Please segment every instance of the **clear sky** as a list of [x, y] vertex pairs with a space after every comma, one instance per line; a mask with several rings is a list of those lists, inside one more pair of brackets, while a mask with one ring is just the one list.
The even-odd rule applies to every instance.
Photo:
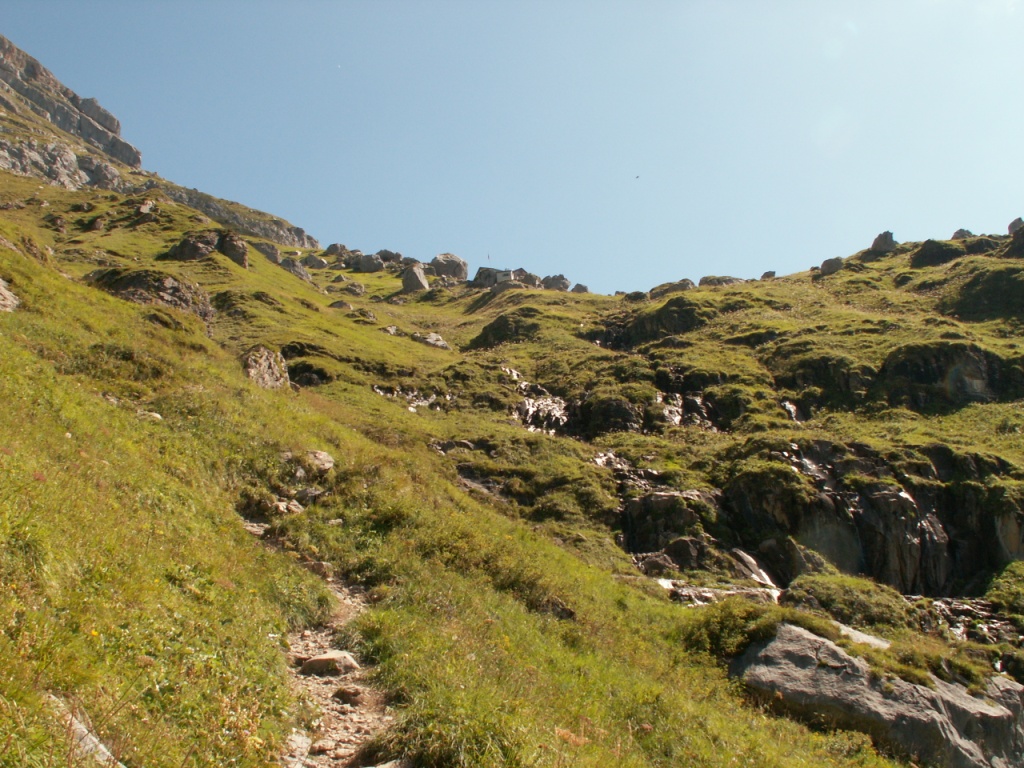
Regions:
[[121, 119], [124, 137], [142, 150], [144, 167], [176, 182], [286, 217], [326, 244], [337, 242], [369, 252], [385, 247], [424, 260], [449, 250], [476, 266], [524, 267], [541, 275], [560, 273], [599, 292], [642, 290], [664, 282], [713, 274], [753, 278], [770, 269], [784, 275], [865, 248], [878, 232], [891, 228], [898, 241], [949, 237], [957, 228], [1000, 233], [1024, 210], [1024, 97], [1024, 8], [1015, 0], [826, 0], [730, 1], [475, 0], [279, 1], [3, 0], [0, 30], [82, 96], [93, 96]]

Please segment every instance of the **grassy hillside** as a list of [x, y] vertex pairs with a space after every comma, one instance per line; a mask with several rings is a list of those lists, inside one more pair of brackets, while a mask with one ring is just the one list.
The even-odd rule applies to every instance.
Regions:
[[[657, 489], [724, 492], [728, 504], [701, 507], [678, 533], [712, 533], [722, 550], [756, 541], [739, 502], [769, 489], [787, 511], [813, 507], [820, 493], [811, 476], [793, 471], [782, 455], [839, 445], [861, 456], [840, 490], [851, 497], [890, 486], [962, 495], [999, 522], [1020, 519], [1022, 396], [1018, 258], [1007, 238], [934, 247], [909, 244], [888, 255], [858, 254], [839, 273], [620, 298], [522, 289], [498, 295], [461, 286], [401, 297], [397, 274], [315, 269], [307, 283], [249, 248], [247, 269], [216, 252], [195, 262], [163, 258], [186, 232], [216, 227], [201, 213], [161, 195], [66, 191], [0, 173], [0, 275], [23, 303], [0, 317], [0, 392], [8, 407], [0, 426], [0, 765], [67, 766], [69, 747], [46, 693], [82, 703], [97, 731], [128, 766], [267, 765], [291, 727], [311, 718], [285, 683], [286, 631], [318, 624], [332, 609], [328, 593], [298, 561], [325, 561], [348, 582], [367, 587], [373, 607], [338, 641], [372, 664], [398, 715], [397, 724], [366, 746], [365, 762], [405, 755], [421, 766], [887, 765], [863, 735], [812, 731], [751, 704], [726, 675], [719, 658], [783, 618], [818, 627], [827, 611], [914, 644], [924, 635], [882, 589], [840, 581], [828, 551], [794, 584], [797, 607], [761, 611], [682, 608], [622, 549], [623, 506], [647, 492], [597, 457], [611, 452]], [[95, 286], [100, 269], [155, 270], [203, 293], [209, 312], [127, 301]], [[284, 353], [293, 378], [312, 373], [320, 384], [266, 392], [247, 379], [239, 359], [256, 343]], [[934, 639], [940, 645], [928, 659], [897, 655], [872, 661], [886, 674], [909, 675], [948, 656], [985, 667], [992, 651]], [[524, 398], [562, 397], [569, 417], [551, 433], [527, 430], [515, 411]], [[939, 442], [978, 471], [973, 475], [928, 478], [918, 472]], [[280, 453], [327, 450], [338, 462], [324, 477], [301, 480]], [[241, 516], [264, 514], [283, 550], [273, 553], [243, 531]], [[266, 502], [311, 487], [323, 492], [301, 512], [268, 513]], [[983, 592], [1005, 564], [995, 558], [974, 583], [952, 582], [959, 591]], [[710, 564], [689, 579], [706, 583], [748, 583]], [[1012, 565], [995, 592], [1010, 606], [1020, 578]], [[413, 338], [434, 331], [452, 347], [438, 350]], [[677, 400], [689, 419], [667, 420], [666, 407]], [[682, 400], [697, 394], [706, 407], [702, 417]]]

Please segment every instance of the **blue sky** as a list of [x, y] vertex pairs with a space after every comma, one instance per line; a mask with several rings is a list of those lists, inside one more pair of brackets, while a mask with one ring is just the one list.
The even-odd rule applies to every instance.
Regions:
[[93, 96], [121, 119], [124, 137], [142, 149], [144, 166], [175, 182], [272, 212], [306, 229], [326, 245], [336, 241], [366, 251], [388, 248], [424, 260], [450, 250], [476, 266], [523, 267], [543, 275], [559, 273], [603, 293], [647, 289], [659, 283], [709, 274], [756, 277], [768, 269], [785, 275], [868, 246], [876, 233], [891, 228], [899, 241], [949, 237], [957, 228], [1004, 234], [1011, 219], [1024, 214], [1021, 81], [1024, 74], [1024, 10], [1016, 0], [702, 1], [667, 2], [386, 0], [358, 2], [5, 0], [0, 30], [82, 96]]

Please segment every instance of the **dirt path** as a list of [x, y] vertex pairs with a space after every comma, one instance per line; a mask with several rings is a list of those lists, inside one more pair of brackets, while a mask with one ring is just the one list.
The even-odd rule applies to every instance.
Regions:
[[[294, 732], [290, 738], [281, 761], [282, 768], [348, 768], [362, 764], [355, 760], [358, 750], [375, 734], [389, 725], [393, 718], [385, 705], [384, 696], [367, 682], [368, 670], [362, 668], [343, 671], [335, 669], [320, 674], [302, 673], [302, 665], [309, 660], [337, 650], [332, 643], [337, 631], [366, 609], [366, 600], [361, 590], [343, 584], [314, 567], [337, 600], [337, 611], [323, 627], [291, 633], [288, 638], [290, 670], [294, 687], [301, 697], [314, 704], [319, 714], [311, 732]], [[268, 525], [247, 520], [245, 528], [269, 547], [278, 548], [277, 543], [264, 537]], [[379, 768], [400, 768], [399, 762], [380, 765]]]

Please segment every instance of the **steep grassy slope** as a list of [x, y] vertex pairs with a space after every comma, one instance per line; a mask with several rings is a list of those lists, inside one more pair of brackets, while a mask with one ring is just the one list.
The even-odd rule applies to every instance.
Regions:
[[[130, 766], [264, 765], [289, 727], [303, 716], [285, 685], [281, 638], [286, 628], [314, 624], [331, 608], [321, 586], [286, 555], [269, 554], [242, 531], [239, 512], [252, 514], [254, 500], [293, 493], [299, 486], [279, 451], [328, 450], [338, 465], [316, 485], [326, 493], [300, 513], [271, 517], [272, 530], [296, 556], [328, 561], [343, 577], [369, 587], [374, 604], [346, 642], [373, 663], [399, 714], [398, 725], [369, 747], [368, 754], [411, 756], [419, 765], [883, 765], [862, 736], [817, 733], [749, 706], [710, 659], [684, 649], [688, 614], [639, 573], [616, 542], [620, 490], [611, 470], [592, 461], [608, 448], [663, 471], [662, 478], [681, 487], [713, 482], [709, 457], [770, 426], [792, 437], [825, 427], [790, 424], [774, 406], [737, 417], [735, 434], [685, 427], [652, 428], [646, 434], [580, 427], [594, 442], [526, 431], [509, 411], [523, 396], [511, 369], [569, 398], [589, 393], [594, 424], [602, 401], [654, 404], [652, 355], [600, 348], [590, 340], [623, 305], [618, 298], [521, 291], [499, 296], [458, 288], [389, 303], [399, 284], [393, 274], [352, 275], [368, 292], [345, 298], [377, 318], [331, 308], [334, 270], [317, 273], [312, 286], [250, 251], [247, 270], [218, 254], [188, 264], [158, 259], [186, 230], [210, 226], [196, 211], [157, 196], [155, 219], [139, 220], [140, 197], [62, 190], [4, 175], [0, 227], [0, 275], [23, 302], [15, 312], [1, 315], [0, 389], [10, 408], [0, 427], [3, 633], [0, 637], [0, 764], [65, 766], [68, 749], [45, 696], [49, 690], [82, 703], [100, 734]], [[155, 269], [201, 288], [215, 309], [208, 322], [180, 309], [123, 301], [87, 283], [85, 276], [98, 269]], [[255, 342], [288, 349], [293, 371], [320, 369], [327, 384], [293, 391], [263, 392], [245, 378], [238, 357]], [[528, 341], [470, 348], [485, 326], [504, 314], [529, 307], [539, 326]], [[723, 360], [745, 371], [735, 385], [755, 394], [767, 381], [762, 363], [743, 351]], [[393, 324], [403, 333], [439, 331], [455, 349], [443, 351], [380, 329]], [[436, 409], [374, 391], [438, 394]], [[708, 353], [701, 366], [724, 365]]]

